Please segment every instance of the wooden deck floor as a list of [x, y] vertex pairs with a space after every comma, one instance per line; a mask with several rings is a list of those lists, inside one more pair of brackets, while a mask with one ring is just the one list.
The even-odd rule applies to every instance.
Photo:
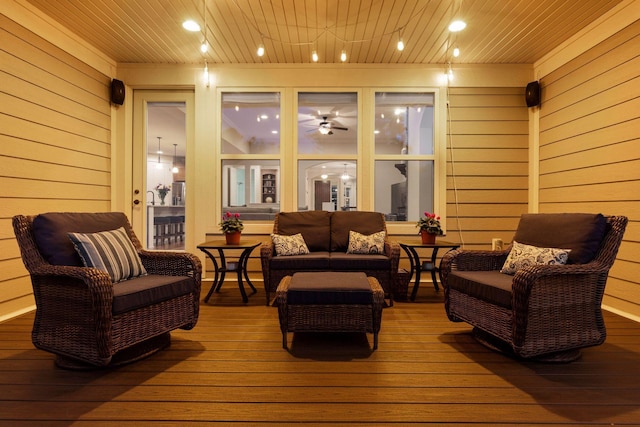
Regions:
[[265, 306], [262, 290], [250, 297], [250, 302], [243, 306], [237, 288], [228, 283], [202, 307], [200, 321], [193, 331], [175, 331], [170, 348], [143, 361], [118, 369], [87, 372], [64, 371], [54, 367], [52, 355], [34, 348], [29, 340], [33, 313], [0, 324], [0, 426], [149, 426], [204, 425], [215, 421], [224, 425], [415, 425], [429, 423], [440, 425], [640, 425], [640, 324], [606, 312], [609, 336], [605, 345], [585, 350], [581, 359], [571, 364], [553, 365], [518, 361], [486, 349], [471, 339], [469, 326], [447, 321], [442, 305], [442, 294], [426, 287], [421, 289], [416, 303], [398, 303], [384, 310], [378, 351], [368, 350], [373, 337], [360, 334], [289, 334], [290, 352], [282, 349], [276, 308]]

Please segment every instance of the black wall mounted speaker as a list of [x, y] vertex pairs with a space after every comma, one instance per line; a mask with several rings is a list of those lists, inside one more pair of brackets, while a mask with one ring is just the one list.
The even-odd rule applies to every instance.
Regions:
[[525, 97], [527, 107], [532, 107], [540, 105], [541, 99], [541, 90], [540, 85], [538, 81], [534, 81], [527, 84], [526, 88]]
[[121, 105], [124, 103], [125, 95], [125, 88], [124, 84], [121, 80], [113, 79], [111, 83], [111, 102], [115, 104]]

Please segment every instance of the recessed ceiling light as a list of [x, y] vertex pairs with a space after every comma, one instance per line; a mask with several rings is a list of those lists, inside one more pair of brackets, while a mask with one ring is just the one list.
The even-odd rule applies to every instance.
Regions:
[[198, 23], [192, 20], [186, 20], [188, 21], [184, 21], [182, 25], [184, 29], [185, 29], [192, 32], [197, 32], [201, 30], [201, 29]]
[[460, 20], [455, 20], [448, 26], [449, 31], [454, 32], [458, 32], [466, 28], [466, 24], [464, 21]]

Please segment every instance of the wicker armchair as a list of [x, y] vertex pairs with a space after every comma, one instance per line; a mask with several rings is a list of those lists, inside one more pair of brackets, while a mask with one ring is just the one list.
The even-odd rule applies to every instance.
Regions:
[[[125, 215], [121, 213], [50, 213], [39, 216], [49, 220], [49, 229], [43, 232], [37, 223], [34, 232], [34, 221], [37, 217], [20, 215], [13, 217], [13, 226], [24, 264], [30, 275], [37, 307], [32, 333], [32, 342], [37, 348], [56, 354], [56, 364], [60, 367], [72, 369], [120, 365], [145, 357], [169, 345], [170, 331], [178, 328], [189, 329], [194, 327], [198, 318], [201, 281], [201, 263], [196, 256], [186, 253], [145, 251], [136, 237]], [[123, 227], [140, 257], [148, 275], [114, 284], [107, 271], [84, 266], [66, 232], [92, 233], [116, 229]], [[76, 261], [55, 266], [64, 254], [77, 257]], [[46, 234], [47, 248], [43, 247], [42, 234]]]
[[[450, 320], [467, 322], [474, 327], [473, 334], [476, 339], [490, 348], [514, 354], [520, 358], [567, 362], [580, 357], [580, 348], [599, 345], [605, 341], [606, 331], [601, 311], [601, 304], [609, 270], [613, 264], [627, 224], [627, 217], [580, 214], [526, 214], [521, 219], [514, 241], [540, 247], [557, 248], [573, 248], [566, 265], [530, 265], [520, 269], [513, 275], [499, 273], [510, 251], [482, 251], [460, 250], [452, 251], [444, 256], [441, 265], [442, 282], [445, 290], [445, 309]], [[581, 249], [573, 236], [562, 242], [584, 219], [589, 220], [600, 217], [602, 231], [596, 240], [591, 233], [592, 254], [581, 261], [571, 259], [572, 252], [577, 255]]]

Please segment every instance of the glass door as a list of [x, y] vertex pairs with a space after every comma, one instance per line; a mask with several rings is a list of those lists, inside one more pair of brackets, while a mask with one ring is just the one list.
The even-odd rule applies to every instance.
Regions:
[[187, 159], [193, 127], [189, 115], [193, 115], [193, 93], [182, 91], [155, 91], [139, 90], [134, 93], [133, 188], [139, 202], [133, 204], [132, 220], [137, 229], [142, 230], [141, 242], [145, 248], [160, 250], [184, 250], [189, 227], [186, 220], [187, 202], [188, 198]]

